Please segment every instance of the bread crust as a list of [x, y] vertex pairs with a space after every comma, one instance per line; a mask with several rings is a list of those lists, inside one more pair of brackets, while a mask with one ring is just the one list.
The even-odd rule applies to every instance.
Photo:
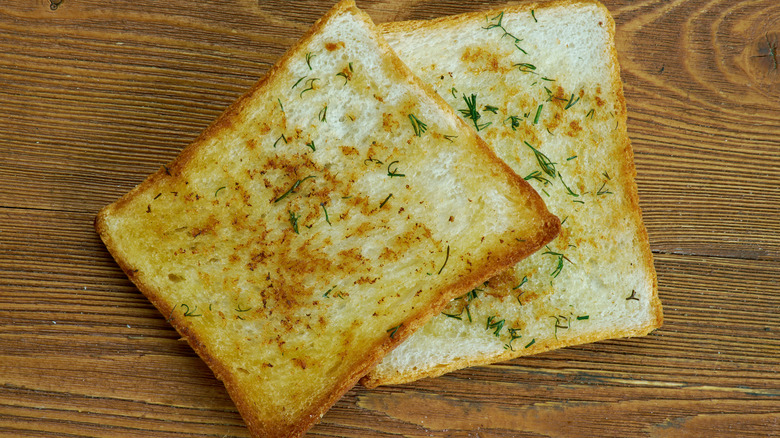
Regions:
[[361, 379], [361, 384], [369, 388], [384, 385], [407, 383], [421, 378], [434, 377], [462, 368], [496, 362], [568, 346], [603, 340], [609, 338], [642, 336], [663, 325], [663, 315], [661, 302], [658, 296], [657, 279], [647, 232], [642, 220], [641, 209], [639, 205], [633, 152], [627, 132], [627, 112], [615, 42], [615, 22], [606, 7], [596, 0], [555, 0], [547, 2], [534, 2], [486, 11], [473, 12], [427, 20], [396, 22], [379, 24], [381, 33], [402, 33], [423, 30], [433, 33], [438, 28], [455, 28], [461, 24], [500, 14], [530, 13], [530, 11], [553, 8], [595, 6], [600, 10], [606, 21], [604, 27], [608, 34], [610, 43], [607, 48], [609, 61], [609, 79], [618, 111], [614, 118], [618, 121], [617, 145], [623, 157], [619, 164], [622, 168], [620, 175], [620, 185], [624, 188], [628, 205], [627, 214], [637, 231], [636, 241], [642, 256], [642, 269], [650, 278], [652, 283], [651, 310], [651, 319], [644, 326], [628, 329], [617, 327], [609, 331], [592, 332], [578, 336], [571, 336], [561, 340], [539, 342], [528, 348], [516, 351], [506, 350], [501, 354], [460, 358], [450, 363], [442, 364], [431, 368], [426, 365], [417, 370], [400, 372], [393, 375], [373, 371]]
[[[544, 213], [538, 232], [525, 244], [507, 248], [494, 256], [493, 263], [440, 290], [438, 301], [419, 310], [404, 323], [394, 336], [387, 338], [366, 355], [362, 363], [337, 383], [332, 392], [319, 400], [308, 403], [311, 407], [301, 415], [300, 421], [288, 430], [277, 424], [269, 424], [257, 415], [251, 401], [218, 357], [214, 357], [197, 332], [191, 330], [184, 318], [177, 314], [156, 289], [148, 284], [128, 262], [106, 226], [107, 217], [124, 208], [130, 201], [168, 178], [177, 178], [208, 140], [223, 130], [230, 130], [237, 121], [237, 117], [246, 103], [265, 89], [293, 57], [300, 54], [303, 46], [333, 17], [345, 13], [354, 14], [370, 28], [374, 25], [367, 16], [356, 8], [353, 0], [346, 0], [339, 3], [315, 24], [254, 86], [234, 103], [168, 166], [158, 171], [117, 201], [101, 210], [95, 219], [95, 227], [109, 251], [129, 278], [167, 319], [213, 371], [216, 377], [222, 380], [253, 436], [300, 436], [322, 417], [327, 410], [387, 353], [438, 312], [453, 298], [474, 287], [486, 279], [534, 252], [556, 236], [560, 228], [560, 220], [548, 212], [542, 200], [524, 179], [517, 175], [473, 132], [480, 148], [501, 171], [504, 178], [519, 190], [527, 194], [535, 209]], [[371, 30], [384, 52], [382, 56], [389, 59], [414, 87], [422, 89], [437, 102], [439, 107], [453, 118], [465, 129], [471, 130], [433, 90], [413, 75], [406, 65], [401, 62], [376, 30]]]

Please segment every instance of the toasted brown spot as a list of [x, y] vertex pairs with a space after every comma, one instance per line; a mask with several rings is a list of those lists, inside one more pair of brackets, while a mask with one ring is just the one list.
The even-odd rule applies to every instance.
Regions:
[[344, 47], [345, 45], [346, 44], [342, 41], [338, 41], [340, 42], [332, 43], [334, 42], [329, 42], [325, 44], [325, 48], [329, 51], [333, 51]]

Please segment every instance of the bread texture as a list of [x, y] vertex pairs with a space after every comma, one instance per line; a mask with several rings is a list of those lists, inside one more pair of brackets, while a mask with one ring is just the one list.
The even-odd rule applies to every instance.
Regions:
[[350, 0], [337, 4], [257, 83], [175, 159], [116, 202], [102, 209], [96, 219], [96, 229], [121, 268], [222, 380], [254, 437], [300, 436], [378, 360], [452, 300], [546, 244], [558, 233], [560, 223], [529, 184], [512, 172], [453, 110], [399, 61], [370, 20]]
[[362, 382], [367, 386], [402, 383], [470, 366], [491, 363], [571, 345], [612, 338], [644, 335], [662, 324], [662, 314], [651, 253], [638, 202], [633, 155], [626, 129], [626, 108], [614, 42], [615, 24], [606, 8], [596, 1], [558, 1], [530, 4], [427, 21], [390, 23], [379, 26], [390, 44], [408, 66], [431, 86], [470, 123], [505, 162], [539, 191], [551, 211], [563, 220], [560, 235], [542, 250], [456, 300], [386, 358]]

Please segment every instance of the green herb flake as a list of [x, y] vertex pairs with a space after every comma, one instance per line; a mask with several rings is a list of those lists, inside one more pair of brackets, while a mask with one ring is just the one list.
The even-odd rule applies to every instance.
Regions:
[[552, 162], [549, 158], [526, 141], [523, 142], [534, 152], [536, 157], [537, 161], [543, 172], [550, 176], [554, 178], [556, 175], [555, 163]]
[[589, 315], [584, 315], [582, 316], [577, 316], [576, 319], [579, 320], [587, 320], [589, 319]]
[[477, 104], [476, 102], [477, 98], [476, 94], [471, 94], [471, 96], [467, 97], [463, 94], [463, 98], [467, 106], [467, 109], [459, 109], [460, 113], [467, 119], [472, 120], [477, 131], [479, 131], [489, 126], [492, 122], [485, 123], [483, 124], [479, 124], [478, 121], [481, 117], [481, 115], [477, 109]]
[[312, 175], [311, 175], [301, 179], [297, 180], [287, 191], [273, 201], [275, 203], [279, 202], [290, 194], [295, 192], [299, 185], [306, 180], [312, 178], [316, 178]]
[[535, 342], [535, 338], [534, 338], [527, 344], [526, 344], [524, 348], [526, 348], [526, 349], [532, 346]]
[[442, 272], [448, 261], [450, 254], [450, 246], [448, 245], [446, 249], [446, 254], [444, 262], [439, 271], [437, 275], [440, 275]]
[[192, 308], [192, 309], [186, 304], [183, 304], [183, 303], [179, 305], [185, 309], [184, 314], [185, 317], [199, 317], [203, 315], [199, 313], [195, 313], [197, 312], [197, 305]]
[[568, 187], [562, 178], [562, 177], [559, 171], [558, 175], [561, 182], [566, 190], [568, 194], [574, 197], [579, 197], [579, 195], [577, 193], [573, 192], [571, 188]]
[[535, 23], [538, 22], [537, 18], [535, 16], [535, 11], [532, 9], [530, 12], [533, 19]]
[[494, 330], [493, 333], [497, 338], [505, 323], [505, 319], [497, 321], [493, 321], [498, 316], [491, 316], [487, 318], [486, 330]]
[[313, 55], [311, 52], [307, 52], [306, 56], [305, 54], [306, 63], [310, 71], [311, 69], [312, 71], [312, 67], [310, 62], [312, 58], [316, 56], [317, 55]]
[[515, 47], [523, 53], [527, 55], [527, 52], [519, 46], [519, 42], [522, 41], [521, 39], [508, 32], [502, 23], [504, 12], [502, 11], [494, 17], [490, 18], [486, 15], [486, 20], [489, 24], [482, 29], [490, 30], [495, 28], [499, 28], [504, 32], [500, 38], [508, 37], [513, 40]]
[[318, 115], [318, 118], [323, 122], [327, 122], [326, 117], [328, 107], [326, 104], [320, 111]]
[[571, 107], [579, 101], [580, 99], [578, 96], [575, 100], [575, 97], [573, 93], [572, 93], [568, 102], [564, 109], [565, 110], [569, 109]]
[[424, 133], [425, 133], [427, 129], [427, 125], [421, 121], [413, 114], [409, 114], [408, 116], [412, 125], [414, 131], [416, 136], [420, 137]]
[[391, 170], [391, 166], [394, 166], [392, 165], [400, 162], [398, 161], [394, 161], [389, 164], [388, 164], [387, 168], [388, 176], [393, 177], [405, 177], [405, 174], [397, 173], [397, 166]]
[[542, 103], [541, 105], [540, 103], [537, 108], [537, 110], [536, 114], [534, 118], [533, 124], [537, 124], [540, 118], [543, 107]]
[[318, 78], [312, 78], [305, 81], [306, 88], [301, 91], [298, 97], [302, 97], [303, 94], [308, 91], [314, 90], [314, 83], [320, 79]]
[[276, 147], [279, 142], [279, 141], [283, 141], [286, 145], [287, 144], [287, 140], [284, 134], [281, 134], [279, 138], [277, 138], [273, 145], [274, 148], [277, 148]]
[[332, 225], [329, 219], [328, 213], [324, 202], [323, 202], [319, 204], [321, 206], [323, 210], [325, 215], [325, 219], [328, 224], [328, 225]]
[[494, 106], [489, 105], [485, 105], [483, 108], [484, 111], [490, 112], [494, 114], [497, 114], [498, 108]]
[[380, 209], [386, 204], [393, 195], [391, 192], [381, 203], [379, 206]]
[[605, 188], [607, 181], [604, 181], [603, 183], [597, 192], [597, 195], [614, 194], [607, 188]]
[[294, 212], [290, 210], [288, 210], [289, 216], [289, 220], [292, 226], [293, 230], [296, 234], [299, 234], [298, 224], [298, 220], [300, 217], [300, 215], [298, 215]]
[[392, 339], [396, 333], [402, 325], [403, 324], [400, 324], [387, 330], [385, 331], [388, 333], [390, 333], [390, 338]]
[[513, 64], [513, 67], [518, 67], [518, 68], [521, 72], [528, 73], [534, 73], [535, 75], [536, 66], [532, 64], [526, 63], [516, 63], [518, 64]]
[[512, 290], [515, 290], [521, 287], [528, 282], [528, 277], [526, 276], [525, 275], [519, 285], [513, 287]]

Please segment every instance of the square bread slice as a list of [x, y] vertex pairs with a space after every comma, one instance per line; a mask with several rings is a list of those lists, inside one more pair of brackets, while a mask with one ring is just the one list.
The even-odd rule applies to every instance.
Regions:
[[447, 104], [408, 70], [378, 33], [371, 20], [348, 0], [335, 5], [258, 83], [169, 164], [97, 215], [96, 229], [121, 268], [222, 380], [254, 436], [300, 436], [386, 353], [454, 299], [543, 246], [558, 233], [560, 220], [548, 212], [540, 196], [507, 166]]
[[362, 382], [368, 386], [401, 383], [438, 375], [464, 367], [495, 362], [567, 346], [611, 338], [645, 335], [663, 323], [651, 252], [638, 204], [633, 155], [626, 130], [626, 109], [614, 42], [614, 22], [606, 8], [594, 1], [556, 1], [443, 18], [431, 21], [388, 23], [379, 28], [403, 61], [456, 109], [510, 167], [542, 193], [545, 203], [563, 221], [560, 235], [545, 248], [457, 300], [382, 361]]

